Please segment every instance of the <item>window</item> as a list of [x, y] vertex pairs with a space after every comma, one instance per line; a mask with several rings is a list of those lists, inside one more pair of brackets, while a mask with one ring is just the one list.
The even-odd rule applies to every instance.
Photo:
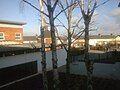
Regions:
[[2, 32], [0, 32], [0, 40], [4, 40], [4, 33]]
[[15, 33], [15, 40], [21, 40], [21, 33]]

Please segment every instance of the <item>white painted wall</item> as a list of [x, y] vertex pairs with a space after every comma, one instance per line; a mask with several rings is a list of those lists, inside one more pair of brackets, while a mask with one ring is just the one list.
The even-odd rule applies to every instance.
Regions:
[[23, 43], [37, 43], [37, 41], [23, 41]]
[[118, 41], [120, 41], [120, 36], [117, 36], [116, 39]]
[[23, 28], [23, 26], [22, 25], [18, 25], [6, 24], [0, 24], [0, 27], [6, 27], [19, 28]]
[[21, 42], [9, 41], [2, 41], [1, 40], [0, 45], [5, 45], [18, 44], [23, 44]]
[[[24, 54], [12, 56], [4, 57], [0, 57], [0, 68], [2, 68], [9, 67], [14, 65], [21, 64], [33, 61], [37, 61], [38, 63], [38, 72], [41, 72], [42, 71], [41, 66], [41, 53], [40, 52], [36, 52], [34, 53]], [[65, 65], [66, 61], [65, 62], [66, 58], [66, 54], [65, 50], [61, 49], [59, 50], [57, 50], [57, 55], [58, 53], [57, 57], [58, 55], [58, 66], [60, 66]], [[47, 70], [51, 70], [52, 68], [51, 53], [50, 51], [46, 53], [47, 57], [46, 56], [47, 60]]]

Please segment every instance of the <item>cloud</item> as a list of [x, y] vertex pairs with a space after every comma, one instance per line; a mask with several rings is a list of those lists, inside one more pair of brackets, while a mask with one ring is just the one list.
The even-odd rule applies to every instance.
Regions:
[[120, 23], [120, 8], [119, 7], [114, 9], [113, 9], [111, 13], [111, 14], [113, 17], [113, 19], [114, 17], [116, 21], [119, 25]]
[[110, 13], [115, 16], [119, 16], [120, 14], [120, 8], [117, 8], [113, 9], [114, 10]]
[[107, 15], [104, 14], [103, 17], [103, 22], [101, 24], [102, 29], [99, 31], [106, 34], [108, 34], [112, 33], [117, 35], [120, 34], [120, 28], [119, 30], [120, 26], [120, 8], [116, 8], [114, 9]]
[[120, 23], [119, 25], [120, 21], [118, 20], [115, 19], [119, 17], [118, 15], [118, 17], [114, 16], [114, 17], [110, 15], [105, 15], [104, 13], [100, 26], [99, 33], [102, 34], [111, 34], [112, 33], [117, 35], [120, 34], [119, 27], [120, 29]]

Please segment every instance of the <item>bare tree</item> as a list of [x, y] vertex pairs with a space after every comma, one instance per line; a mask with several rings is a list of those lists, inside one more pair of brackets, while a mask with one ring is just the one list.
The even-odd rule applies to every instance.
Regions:
[[[52, 42], [51, 46], [52, 54], [52, 60], [53, 68], [54, 82], [54, 86], [55, 90], [58, 90], [59, 88], [59, 77], [57, 69], [57, 61], [58, 61], [57, 57], [56, 46], [56, 41], [55, 31], [54, 27], [55, 29], [54, 23], [54, 19], [56, 18], [53, 17], [54, 11], [59, 0], [56, 0], [53, 6], [51, 4], [51, 0], [47, 0], [47, 2], [43, 0], [42, 0], [42, 4], [41, 5], [44, 3], [46, 6], [48, 11], [48, 15], [41, 10], [40, 10], [33, 5], [29, 2], [27, 0], [23, 0], [23, 1], [31, 6], [35, 9], [39, 11], [41, 14], [42, 17], [43, 15], [43, 14], [47, 16], [49, 19], [50, 26], [51, 36]], [[45, 80], [44, 85], [46, 86], [44, 86], [47, 90], [46, 82], [45, 78], [46, 80], [45, 74], [46, 70], [45, 72], [46, 68], [45, 56], [44, 49], [45, 45], [44, 44], [44, 39], [43, 41], [44, 37], [44, 30], [41, 29], [42, 39], [41, 38], [43, 45], [42, 43], [43, 48], [41, 49], [43, 49], [42, 58], [42, 70], [44, 74], [43, 80], [44, 79]], [[44, 23], [44, 19], [42, 18], [43, 22], [42, 25]]]
[[45, 22], [45, 16], [47, 16], [48, 18], [48, 16], [44, 11], [44, 5], [43, 0], [38, 0], [39, 4], [38, 4], [40, 8], [38, 8], [26, 0], [21, 0], [20, 4], [22, 5], [22, 10], [24, 6], [23, 7], [24, 3], [26, 3], [32, 7], [36, 10], [39, 11], [41, 20], [41, 24], [40, 28], [41, 34], [41, 53], [42, 61], [41, 62], [42, 66], [42, 70], [43, 82], [43, 86], [44, 90], [48, 90], [48, 86], [47, 77], [46, 64], [46, 54], [45, 49], [44, 36], [44, 31], [46, 28], [46, 22], [45, 24], [46, 20]]
[[[65, 10], [70, 7], [72, 6], [72, 5], [65, 8], [64, 9], [64, 10], [61, 10], [58, 14], [54, 16], [55, 9], [59, 1], [60, 0], [42, 0], [42, 1], [46, 7], [48, 12], [48, 14], [43, 11], [39, 9], [31, 3], [26, 0], [21, 0], [26, 3], [38, 11], [43, 14], [47, 17], [49, 18], [50, 29], [51, 33], [52, 45], [51, 43], [52, 57], [53, 72], [54, 78], [53, 77], [54, 80], [54, 88], [55, 90], [59, 90], [59, 77], [57, 69], [58, 65], [57, 64], [58, 59], [57, 58], [56, 46], [56, 42], [55, 27], [54, 22], [57, 17]], [[42, 60], [43, 68], [41, 68], [45, 70], [46, 65], [44, 64], [46, 64], [44, 60], [43, 62]], [[43, 29], [42, 31], [41, 31], [43, 35], [44, 33]], [[44, 37], [44, 35], [41, 36]], [[42, 43], [44, 43], [43, 40]], [[45, 85], [44, 87], [46, 87]], [[44, 48], [44, 45], [43, 46]], [[45, 61], [45, 58], [44, 59]], [[44, 78], [45, 80], [45, 77]]]
[[78, 39], [76, 37], [78, 37], [78, 36], [83, 34], [81, 34], [83, 31], [77, 33], [75, 37], [75, 31], [75, 30], [77, 26], [77, 30], [79, 26], [79, 22], [83, 19], [81, 18], [80, 20], [76, 20], [76, 22], [74, 25], [72, 20], [73, 16], [72, 13], [73, 15], [73, 11], [76, 7], [77, 6], [76, 0], [64, 0], [66, 1], [61, 1], [59, 4], [60, 7], [63, 11], [66, 5], [66, 7], [67, 7], [73, 4], [74, 3], [76, 3], [76, 4], [70, 7], [66, 10], [64, 12], [65, 16], [67, 20], [67, 27], [58, 17], [57, 20], [61, 23], [59, 24], [62, 24], [57, 26], [61, 26], [65, 28], [66, 31], [67, 29], [67, 39], [68, 43], [67, 41], [67, 47], [65, 46], [60, 37], [57, 31], [57, 34], [58, 38], [62, 44], [65, 49], [67, 53], [66, 64], [66, 71], [67, 77], [69, 77], [70, 71], [70, 63], [72, 60], [71, 61], [72, 58], [71, 53], [71, 49], [72, 47], [71, 46], [73, 42], [72, 43], [72, 38], [74, 35], [74, 38]]
[[[45, 33], [44, 32], [46, 28], [45, 19], [45, 17], [43, 13], [41, 13], [40, 12], [41, 22], [41, 29], [40, 27], [41, 33], [41, 50], [42, 62], [41, 60], [42, 65], [42, 69], [43, 81], [44, 90], [48, 90], [48, 85], [47, 78], [46, 65], [46, 55], [45, 48], [44, 37]], [[44, 10], [43, 1], [41, 0], [39, 0], [40, 8], [41, 11], [44, 12]]]
[[98, 5], [97, 4], [97, 0], [76, 0], [80, 3], [79, 4], [81, 11], [84, 21], [85, 29], [84, 28], [85, 32], [85, 38], [84, 36], [85, 42], [85, 63], [87, 71], [87, 90], [93, 90], [92, 85], [92, 79], [93, 67], [93, 63], [94, 62], [90, 61], [89, 56], [89, 28], [91, 20], [92, 17], [94, 12], [97, 7], [104, 4], [110, 0], [107, 0], [104, 2]]
[[49, 16], [49, 20], [51, 33], [52, 43], [51, 45], [52, 55], [53, 69], [54, 73], [53, 71], [54, 77], [54, 88], [57, 90], [59, 89], [59, 78], [58, 80], [59, 77], [57, 69], [57, 63], [58, 59], [57, 58], [56, 45], [56, 39], [55, 30], [55, 26], [54, 22], [55, 20], [58, 16], [59, 15], [64, 11], [73, 5], [75, 4], [73, 4], [69, 6], [68, 6], [62, 10], [54, 17], [54, 13], [56, 6], [57, 5], [59, 0], [56, 0], [54, 4], [52, 6], [51, 1], [52, 0], [47, 0], [47, 7]]
[[57, 90], [59, 89], [59, 77], [57, 69], [58, 64], [57, 66], [57, 63], [58, 59], [57, 58], [56, 45], [56, 40], [55, 31], [54, 18], [53, 13], [54, 15], [54, 11], [58, 2], [58, 0], [56, 0], [53, 6], [51, 4], [51, 0], [47, 0], [47, 7], [49, 15], [49, 20], [51, 33], [52, 45], [51, 43], [52, 57], [53, 70], [54, 78], [54, 88]]

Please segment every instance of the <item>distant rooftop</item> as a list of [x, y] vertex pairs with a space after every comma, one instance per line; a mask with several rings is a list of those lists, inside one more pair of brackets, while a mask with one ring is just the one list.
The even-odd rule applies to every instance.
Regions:
[[[44, 37], [47, 38], [51, 38], [51, 34], [49, 30], [46, 29], [44, 32], [45, 33]], [[41, 35], [40, 36], [41, 38]]]
[[[92, 39], [108, 39], [115, 38], [120, 35], [90, 35], [89, 38]], [[84, 39], [84, 36], [81, 36], [80, 39]]]
[[35, 36], [23, 36], [23, 40], [26, 41], [36, 41], [37, 39], [37, 37]]
[[0, 20], [0, 24], [8, 24], [21, 25], [25, 25], [27, 23], [23, 22], [15, 21], [4, 20]]

